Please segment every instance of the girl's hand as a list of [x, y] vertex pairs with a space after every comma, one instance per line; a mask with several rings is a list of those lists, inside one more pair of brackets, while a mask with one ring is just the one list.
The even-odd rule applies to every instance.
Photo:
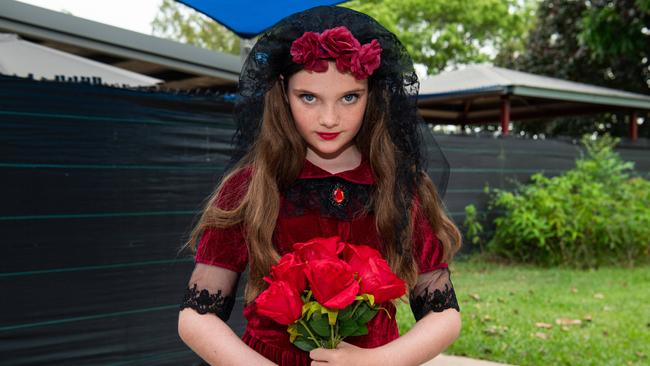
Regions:
[[312, 366], [322, 365], [331, 366], [365, 366], [376, 365], [380, 363], [377, 353], [371, 349], [361, 348], [343, 341], [341, 341], [336, 349], [332, 349], [318, 348], [310, 351], [310, 356], [313, 361], [311, 363]]

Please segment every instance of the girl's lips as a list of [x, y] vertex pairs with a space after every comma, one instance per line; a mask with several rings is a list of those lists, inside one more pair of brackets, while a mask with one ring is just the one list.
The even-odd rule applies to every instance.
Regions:
[[327, 140], [331, 140], [337, 137], [340, 133], [318, 133], [318, 134], [322, 139]]

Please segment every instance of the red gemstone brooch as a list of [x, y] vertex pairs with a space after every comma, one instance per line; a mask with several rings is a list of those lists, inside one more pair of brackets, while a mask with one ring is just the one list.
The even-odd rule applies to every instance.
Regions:
[[333, 187], [330, 194], [330, 201], [334, 206], [341, 207], [346, 203], [348, 199], [348, 195], [344, 186], [339, 183], [336, 183]]

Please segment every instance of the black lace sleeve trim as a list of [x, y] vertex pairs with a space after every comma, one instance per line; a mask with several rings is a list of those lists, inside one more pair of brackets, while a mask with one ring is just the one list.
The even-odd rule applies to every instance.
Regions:
[[207, 289], [197, 290], [197, 284], [194, 284], [192, 288], [187, 288], [182, 300], [180, 307], [180, 310], [187, 308], [192, 308], [200, 314], [212, 313], [216, 315], [224, 321], [228, 320], [234, 306], [235, 301], [235, 297], [231, 295], [223, 296], [221, 289], [215, 294], [210, 294]]
[[435, 289], [432, 294], [427, 287], [422, 294], [416, 295], [411, 295], [410, 302], [410, 306], [417, 322], [431, 311], [436, 312], [441, 312], [447, 309], [452, 308], [460, 312], [460, 310], [455, 293], [454, 288], [448, 284], [445, 284], [445, 290]]

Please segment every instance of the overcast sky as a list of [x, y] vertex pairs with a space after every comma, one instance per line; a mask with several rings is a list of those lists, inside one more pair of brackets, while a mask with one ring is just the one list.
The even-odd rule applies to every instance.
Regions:
[[76, 16], [103, 23], [151, 35], [151, 28], [150, 23], [155, 18], [160, 4], [163, 0], [119, 0], [103, 1], [81, 0], [18, 0], [21, 2], [57, 11], [65, 10]]

